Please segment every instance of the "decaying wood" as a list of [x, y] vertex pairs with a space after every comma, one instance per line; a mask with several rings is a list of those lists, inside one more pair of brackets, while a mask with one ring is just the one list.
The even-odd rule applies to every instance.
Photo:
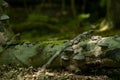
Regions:
[[[5, 49], [4, 49], [5, 47], [4, 46], [0, 46], [0, 64], [8, 64], [14, 66], [27, 66], [42, 67], [42, 69], [51, 68], [59, 68], [64, 67], [68, 69], [75, 70], [79, 70], [77, 69], [84, 70], [88, 68], [88, 67], [93, 66], [95, 66], [91, 68], [96, 68], [111, 67], [118, 68], [120, 67], [119, 64], [120, 58], [119, 54], [120, 50], [120, 36], [118, 35], [107, 37], [95, 36], [87, 37], [86, 32], [79, 35], [75, 38], [72, 40], [65, 42], [64, 40], [62, 41], [57, 41], [57, 44], [56, 41], [49, 42], [40, 42], [42, 43], [34, 42], [27, 42], [11, 45]], [[89, 34], [89, 31], [88, 32]]]
[[63, 45], [64, 47], [56, 52], [48, 61], [45, 65], [44, 64], [42, 68], [44, 69], [48, 67], [53, 61], [54, 59], [55, 61], [55, 57], [56, 58], [63, 52], [64, 52], [65, 49], [74, 45], [75, 44], [79, 43], [82, 39], [81, 40], [82, 37], [87, 38], [86, 36], [94, 31], [91, 30], [86, 32], [85, 32], [82, 34], [80, 34], [72, 40], [71, 40], [67, 42]]

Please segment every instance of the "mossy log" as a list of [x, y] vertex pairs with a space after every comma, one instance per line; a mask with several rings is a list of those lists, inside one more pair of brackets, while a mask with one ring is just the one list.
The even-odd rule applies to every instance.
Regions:
[[[18, 66], [23, 66], [27, 67], [28, 66], [41, 67], [45, 65], [57, 52], [61, 52], [52, 60], [51, 61], [49, 65], [46, 66], [49, 68], [61, 68], [63, 67], [72, 70], [82, 69], [83, 70], [89, 67], [90, 68], [91, 66], [95, 68], [101, 68], [105, 67], [114, 68], [119, 68], [120, 66], [119, 64], [120, 60], [120, 36], [118, 35], [113, 36], [109, 37], [93, 36], [89, 38], [90, 37], [86, 37], [85, 33], [72, 40], [51, 41], [41, 42], [42, 43], [36, 42], [26, 42], [12, 45], [12, 44], [7, 46], [7, 47], [0, 46], [0, 65], [7, 64], [7, 65]], [[72, 41], [72, 45], [71, 43]]]

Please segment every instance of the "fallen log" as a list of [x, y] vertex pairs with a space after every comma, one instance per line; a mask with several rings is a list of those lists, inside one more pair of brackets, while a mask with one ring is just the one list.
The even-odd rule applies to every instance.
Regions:
[[[32, 42], [34, 43], [29, 42], [25, 42], [14, 45], [9, 45], [5, 50], [3, 46], [0, 46], [0, 64], [8, 64], [14, 66], [29, 66], [40, 67], [45, 66], [44, 68], [57, 68], [63, 67], [68, 68], [75, 67], [75, 69], [85, 69], [86, 67], [93, 66], [101, 68], [104, 67], [112, 67], [116, 68], [120, 67], [119, 65], [120, 59], [120, 36], [118, 35], [114, 35], [116, 36], [105, 37], [97, 36], [93, 36], [90, 38], [82, 37], [84, 38], [80, 40], [76, 39], [71, 43], [71, 41], [70, 40], [52, 41], [40, 42], [42, 43], [36, 42]], [[76, 41], [75, 43], [75, 40], [78, 40], [78, 42]], [[57, 56], [55, 56], [56, 54], [57, 52]], [[47, 63], [47, 67], [46, 67], [46, 63]], [[79, 38], [82, 36], [78, 37]], [[52, 61], [51, 59], [52, 57]]]

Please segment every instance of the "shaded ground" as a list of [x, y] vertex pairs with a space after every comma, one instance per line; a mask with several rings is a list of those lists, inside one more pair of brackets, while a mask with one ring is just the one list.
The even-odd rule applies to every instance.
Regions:
[[59, 71], [61, 72], [53, 71], [49, 71], [51, 70], [47, 71], [43, 72], [45, 73], [40, 73], [40, 68], [36, 68], [30, 67], [29, 68], [15, 67], [13, 69], [13, 67], [2, 65], [4, 66], [0, 66], [0, 80], [112, 80], [105, 75], [98, 75], [100, 76], [96, 75], [91, 75], [87, 76], [83, 75], [76, 75], [67, 71]]

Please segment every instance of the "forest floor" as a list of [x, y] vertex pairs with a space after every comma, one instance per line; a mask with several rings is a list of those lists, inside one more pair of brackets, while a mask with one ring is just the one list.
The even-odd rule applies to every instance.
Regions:
[[57, 71], [53, 70], [55, 71], [48, 70], [44, 72], [42, 72], [41, 73], [40, 68], [35, 68], [31, 67], [27, 68], [19, 67], [12, 67], [4, 65], [0, 66], [0, 80], [111, 80], [108, 76], [104, 75], [85, 75], [81, 74], [83, 75], [78, 75], [70, 72], [68, 71]]

